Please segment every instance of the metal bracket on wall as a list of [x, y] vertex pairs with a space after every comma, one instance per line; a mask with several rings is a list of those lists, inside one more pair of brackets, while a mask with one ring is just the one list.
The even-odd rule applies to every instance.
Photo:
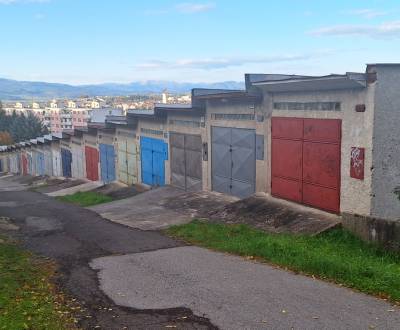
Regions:
[[204, 143], [203, 144], [203, 161], [208, 161], [208, 143], [206, 142]]

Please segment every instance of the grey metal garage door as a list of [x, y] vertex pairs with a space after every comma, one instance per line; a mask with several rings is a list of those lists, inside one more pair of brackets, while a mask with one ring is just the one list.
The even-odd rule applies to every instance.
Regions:
[[189, 191], [196, 191], [202, 189], [202, 143], [200, 135], [193, 135], [177, 133], [170, 133], [171, 163], [171, 184]]
[[256, 135], [255, 130], [247, 129], [230, 128], [222, 127], [212, 127], [212, 189], [215, 191], [229, 194], [243, 198], [249, 196], [255, 192], [256, 149]]

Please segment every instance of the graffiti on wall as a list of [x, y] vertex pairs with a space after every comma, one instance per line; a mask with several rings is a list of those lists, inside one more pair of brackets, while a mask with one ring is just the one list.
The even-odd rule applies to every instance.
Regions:
[[356, 179], [363, 180], [364, 178], [364, 168], [365, 150], [364, 148], [354, 147], [352, 147], [351, 152], [350, 171], [350, 175], [351, 177]]

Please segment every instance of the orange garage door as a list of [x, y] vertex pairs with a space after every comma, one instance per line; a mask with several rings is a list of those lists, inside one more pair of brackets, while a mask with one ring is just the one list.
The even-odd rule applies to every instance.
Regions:
[[341, 138], [341, 120], [321, 119], [286, 118], [278, 117], [272, 119], [272, 195], [308, 205], [336, 213], [340, 212], [340, 160]]

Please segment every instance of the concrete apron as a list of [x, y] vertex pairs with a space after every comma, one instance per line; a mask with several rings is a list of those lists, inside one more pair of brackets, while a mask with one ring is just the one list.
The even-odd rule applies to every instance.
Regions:
[[133, 197], [108, 203], [98, 205], [87, 208], [97, 213], [104, 218], [130, 227], [145, 230], [157, 230], [166, 228], [170, 226], [190, 222], [192, 217], [167, 208], [163, 206], [163, 199], [168, 198], [177, 197], [185, 192], [179, 189], [169, 186], [165, 186], [145, 192]]
[[73, 194], [77, 192], [85, 192], [93, 190], [103, 185], [103, 182], [97, 181], [90, 181], [83, 184], [75, 186], [60, 190], [48, 193], [45, 194], [52, 197], [60, 196], [63, 196]]

